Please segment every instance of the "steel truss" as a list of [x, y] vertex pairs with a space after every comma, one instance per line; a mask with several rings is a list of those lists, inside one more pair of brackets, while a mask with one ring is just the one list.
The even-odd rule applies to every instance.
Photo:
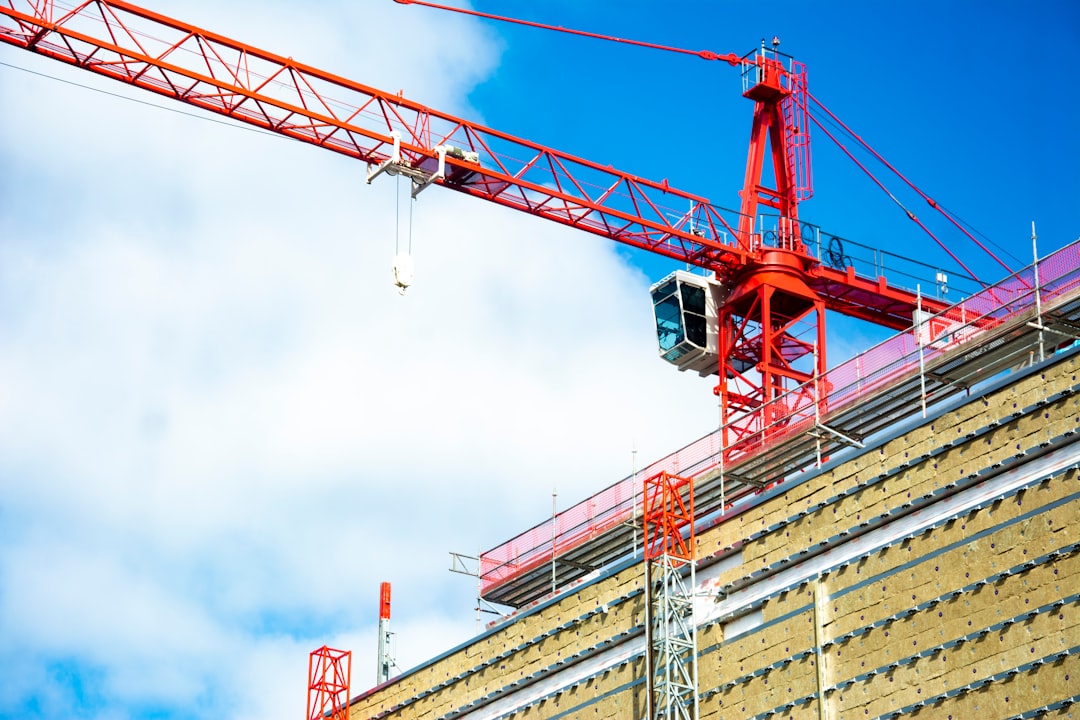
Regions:
[[698, 720], [697, 686], [697, 638], [693, 607], [693, 589], [695, 585], [695, 555], [693, 525], [693, 481], [663, 472], [646, 480], [644, 513], [646, 577], [649, 592], [647, 610], [647, 663], [648, 703], [647, 716], [650, 720]]

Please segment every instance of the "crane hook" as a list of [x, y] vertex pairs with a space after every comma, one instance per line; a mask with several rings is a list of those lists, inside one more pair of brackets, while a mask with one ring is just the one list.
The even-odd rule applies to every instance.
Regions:
[[394, 283], [398, 290], [398, 294], [404, 296], [407, 290], [413, 282], [414, 274], [413, 258], [407, 253], [397, 253], [393, 259], [393, 273]]

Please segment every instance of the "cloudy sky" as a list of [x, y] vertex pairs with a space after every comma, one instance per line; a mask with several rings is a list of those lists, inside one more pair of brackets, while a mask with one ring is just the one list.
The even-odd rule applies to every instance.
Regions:
[[[414, 207], [415, 288], [399, 298], [389, 278], [395, 240], [395, 180], [365, 184], [363, 165], [309, 146], [156, 107], [164, 102], [6, 46], [0, 48], [0, 678], [0, 715], [44, 718], [299, 717], [304, 709], [308, 652], [324, 644], [354, 650], [354, 692], [373, 684], [378, 582], [393, 582], [397, 661], [407, 669], [475, 633], [473, 584], [448, 572], [448, 553], [489, 549], [545, 517], [555, 488], [560, 506], [579, 500], [628, 474], [633, 463], [653, 460], [711, 430], [717, 415], [710, 382], [678, 374], [656, 358], [647, 287], [673, 268], [591, 237], [441, 190], [426, 191]], [[1080, 41], [1080, 15], [1067, 0], [1017, 9], [1015, 3], [900, 4], [867, 12], [865, 3], [715, 9], [712, 3], [552, 2], [475, 4], [480, 9], [696, 49], [743, 52], [774, 32], [809, 66], [812, 91], [924, 188], [1008, 253], [1027, 262], [1033, 218], [1045, 253], [1080, 236], [1076, 95], [1062, 91], [1060, 73]], [[742, 175], [750, 108], [727, 66], [500, 26], [382, 0], [307, 3], [175, 1], [153, 6], [161, 12], [462, 116], [733, 205]], [[945, 259], [867, 179], [818, 141], [815, 198], [803, 212], [832, 231], [938, 262]], [[858, 350], [880, 333], [843, 325], [830, 346], [834, 355]], [[949, 244], [994, 280], [1001, 272], [955, 233]]]

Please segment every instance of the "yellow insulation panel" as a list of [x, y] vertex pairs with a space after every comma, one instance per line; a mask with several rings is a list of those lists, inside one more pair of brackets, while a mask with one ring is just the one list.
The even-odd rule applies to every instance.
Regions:
[[[700, 628], [698, 648], [712, 648], [699, 659], [700, 718], [818, 717], [818, 696], [824, 689], [827, 718], [878, 717], [947, 693], [914, 717], [988, 717], [1022, 713], [1077, 693], [1078, 656], [1062, 654], [1080, 643], [1080, 605], [1059, 600], [1080, 593], [1080, 554], [1069, 549], [1079, 541], [1080, 478], [1073, 470], [828, 571], [819, 580], [824, 662], [820, 688], [815, 645], [814, 581], [767, 598], [760, 607], [761, 625], [725, 642], [723, 622]], [[781, 563], [797, 564], [803, 553], [844, 531], [855, 533], [891, 512], [996, 463], [1005, 463], [1079, 426], [1080, 397], [1063, 397], [1019, 419], [1014, 413], [1077, 383], [1077, 357], [963, 406], [786, 491], [699, 536], [698, 547], [706, 555], [736, 548], [738, 561], [716, 583], [751, 582], [751, 573]], [[646, 608], [643, 587], [642, 566], [636, 565], [564, 596], [548, 607], [506, 620], [487, 636], [363, 698], [349, 709], [352, 718], [440, 719], [481, 698], [512, 690], [515, 684], [586, 648], [605, 649], [643, 626]], [[511, 713], [516, 720], [543, 720], [557, 716], [602, 720], [643, 716], [645, 704], [644, 662], [640, 655]], [[1008, 675], [1010, 670], [1042, 658], [1051, 658], [1037, 669]], [[1020, 572], [973, 587], [987, 577], [1019, 566]], [[1023, 569], [1024, 564], [1064, 549], [1063, 556]], [[936, 599], [937, 603], [908, 616], [908, 608]], [[749, 536], [776, 525], [775, 530], [753, 540]], [[980, 436], [972, 434], [997, 422], [997, 426]], [[982, 632], [1016, 617], [1010, 625]], [[966, 636], [967, 641], [937, 650]]]

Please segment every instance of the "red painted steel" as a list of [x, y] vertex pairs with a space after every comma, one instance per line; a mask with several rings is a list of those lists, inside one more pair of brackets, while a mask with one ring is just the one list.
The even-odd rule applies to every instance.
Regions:
[[391, 596], [391, 586], [389, 582], [382, 582], [380, 588], [380, 609], [379, 616], [380, 620], [386, 620], [390, 619]]
[[[794, 156], [789, 147], [790, 137], [782, 108], [792, 97], [794, 79], [775, 52], [771, 57], [764, 50], [755, 56], [755, 62], [744, 70], [754, 76], [743, 95], [754, 101], [755, 105], [745, 174], [741, 193], [742, 199], [738, 237], [749, 249], [753, 248], [759, 204], [772, 208], [783, 218], [797, 219], [796, 185], [791, 160]], [[774, 188], [764, 185], [765, 159], [771, 159]], [[793, 228], [797, 234], [798, 225], [794, 222]], [[792, 246], [792, 250], [804, 248]]]
[[[361, 84], [230, 39], [121, 0], [92, 0], [60, 14], [52, 3], [6, 0], [0, 10], [15, 25], [0, 28], [0, 40], [133, 86], [373, 164], [390, 159], [394, 133], [400, 133], [402, 159], [416, 169], [435, 173], [439, 146], [476, 153], [476, 163], [462, 152], [447, 152], [445, 177], [434, 181], [452, 189], [712, 271], [735, 286], [734, 299], [719, 308], [725, 346], [739, 357], [721, 362], [718, 387], [724, 422], [736, 439], [764, 431], [779, 410], [796, 415], [814, 396], [802, 380], [825, 371], [824, 308], [895, 328], [907, 327], [916, 305], [915, 295], [883, 281], [823, 265], [807, 251], [799, 236], [797, 201], [809, 194], [809, 135], [806, 117], [805, 67], [764, 50], [738, 60], [747, 79], [745, 95], [756, 103], [740, 213], [715, 206], [702, 197], [496, 131]], [[755, 227], [759, 204], [778, 211], [780, 219], [771, 241]], [[782, 408], [777, 399], [797, 387], [804, 388], [796, 406]], [[792, 334], [795, 324], [818, 327], [808, 341]], [[773, 188], [763, 178], [766, 158], [771, 158]], [[805, 368], [812, 344], [817, 343], [816, 362]]]
[[[710, 268], [740, 266], [743, 251], [727, 239], [735, 234], [727, 219], [736, 213], [711, 204], [703, 197], [539, 145], [429, 108], [409, 100], [285, 58], [119, 0], [92, 0], [54, 20], [51, 3], [0, 2], [0, 13], [15, 24], [0, 28], [0, 40], [148, 91], [374, 164], [387, 160], [392, 153], [392, 131], [401, 132], [403, 159], [417, 168], [435, 171], [439, 144], [479, 153], [478, 164], [447, 155], [447, 178], [435, 181], [443, 186], [684, 262]], [[691, 232], [691, 222], [704, 236]]]
[[337, 650], [324, 646], [310, 653], [309, 661], [307, 715], [307, 720], [347, 720], [351, 680], [351, 651]]
[[693, 486], [692, 479], [680, 477], [663, 471], [646, 479], [643, 484], [644, 502], [643, 517], [645, 541], [644, 546], [646, 560], [653, 560], [665, 555], [691, 563], [695, 559]]
[[[387, 160], [391, 156], [393, 130], [401, 133], [403, 158], [417, 168], [435, 171], [438, 144], [478, 153], [478, 164], [447, 155], [447, 178], [434, 181], [446, 187], [730, 277], [752, 259], [737, 237], [738, 212], [715, 205], [702, 196], [562, 152], [425, 107], [402, 96], [378, 90], [120, 0], [92, 0], [60, 15], [50, 2], [0, 1], [0, 14], [11, 22], [0, 28], [1, 41], [176, 100], [373, 164]], [[859, 303], [848, 302], [833, 287], [848, 285], [845, 272], [815, 265], [809, 285], [827, 287], [826, 306], [845, 314], [893, 318], [893, 306], [915, 307], [913, 293], [881, 284], [874, 278], [857, 278]], [[861, 309], [878, 300], [884, 309]]]
[[[719, 352], [721, 375], [718, 391], [721, 399], [721, 421], [724, 447], [734, 447], [745, 439], [760, 435], [763, 443], [773, 434], [784, 434], [787, 421], [798, 418], [803, 411], [812, 411], [818, 395], [815, 379], [825, 375], [825, 357], [816, 348], [824, 348], [824, 303], [797, 274], [762, 267], [734, 292], [720, 312]], [[797, 368], [796, 363], [809, 360], [809, 367]], [[800, 330], [811, 331], [810, 338], [801, 337]]]
[[[799, 197], [809, 195], [809, 129], [806, 125], [806, 79], [804, 66], [792, 62], [785, 66], [784, 57], [775, 50], [768, 52], [763, 48], [744, 69], [744, 96], [754, 101], [755, 106], [743, 186], [738, 238], [750, 256], [745, 266], [732, 275], [717, 273], [718, 279], [734, 284], [728, 297], [718, 308], [719, 336], [719, 380], [715, 391], [719, 396], [725, 448], [748, 437], [781, 431], [786, 418], [795, 418], [804, 407], [813, 407], [817, 397], [817, 384], [810, 381], [826, 372], [825, 329], [826, 296], [810, 288], [815, 264], [802, 240], [798, 214]], [[766, 245], [756, 224], [761, 204], [779, 213], [774, 243]], [[767, 179], [766, 160], [771, 166], [771, 185]], [[810, 331], [808, 339], [798, 336], [799, 331]]]

